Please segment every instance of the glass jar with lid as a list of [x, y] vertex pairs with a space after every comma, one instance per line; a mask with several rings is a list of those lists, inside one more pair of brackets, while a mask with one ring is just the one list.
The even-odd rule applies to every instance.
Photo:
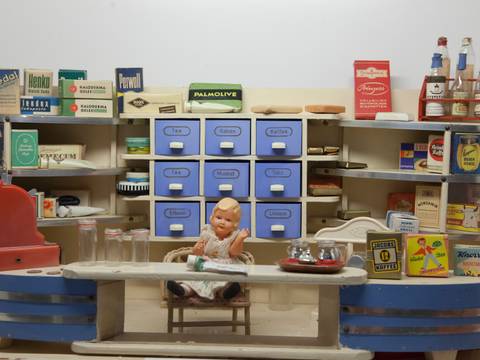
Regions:
[[335, 240], [322, 239], [317, 241], [318, 249], [318, 260], [324, 263], [329, 264], [336, 264], [340, 263], [344, 264], [346, 255], [346, 249], [345, 245], [336, 243]]
[[290, 244], [287, 249], [288, 258], [293, 259], [298, 259], [302, 253], [304, 253], [309, 247], [308, 242], [302, 239], [292, 239]]

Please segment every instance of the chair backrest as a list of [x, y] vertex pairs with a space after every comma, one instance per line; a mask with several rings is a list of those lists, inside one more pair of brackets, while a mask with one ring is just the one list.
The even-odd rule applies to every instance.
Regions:
[[[193, 254], [193, 247], [181, 247], [183, 248], [176, 249], [169, 252], [164, 256], [163, 262], [186, 262], [188, 255]], [[247, 265], [254, 264], [254, 258], [251, 253], [247, 251], [243, 251], [237, 258], [243, 263]]]

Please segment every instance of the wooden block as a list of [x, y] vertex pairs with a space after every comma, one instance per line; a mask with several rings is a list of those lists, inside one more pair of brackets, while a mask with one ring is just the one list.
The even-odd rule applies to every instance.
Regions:
[[333, 105], [312, 104], [310, 105], [305, 105], [305, 110], [306, 112], [315, 113], [331, 113], [336, 114], [345, 112], [345, 106]]

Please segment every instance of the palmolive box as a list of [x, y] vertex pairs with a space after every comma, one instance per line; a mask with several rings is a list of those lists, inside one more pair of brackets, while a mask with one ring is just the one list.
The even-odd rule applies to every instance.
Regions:
[[365, 120], [374, 120], [377, 112], [392, 112], [391, 99], [390, 76], [389, 61], [380, 61], [356, 60], [354, 63], [354, 75], [355, 87], [354, 91], [355, 101], [355, 115], [356, 119]]

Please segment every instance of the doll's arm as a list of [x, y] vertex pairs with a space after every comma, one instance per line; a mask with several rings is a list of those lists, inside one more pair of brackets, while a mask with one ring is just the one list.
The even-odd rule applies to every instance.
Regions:
[[199, 239], [195, 244], [192, 251], [194, 255], [200, 256], [204, 255], [205, 247], [207, 243], [208, 239], [208, 237], [206, 233], [202, 231]]
[[229, 254], [231, 257], [235, 257], [241, 254], [243, 250], [243, 244], [245, 239], [250, 236], [250, 233], [248, 229], [242, 229], [238, 234], [236, 237], [232, 242], [229, 248]]

